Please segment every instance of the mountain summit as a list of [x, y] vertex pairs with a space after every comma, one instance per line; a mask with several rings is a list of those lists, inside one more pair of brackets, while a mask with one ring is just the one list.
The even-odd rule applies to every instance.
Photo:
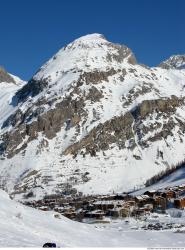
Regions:
[[159, 66], [166, 69], [185, 69], [185, 55], [176, 55], [172, 56], [168, 59], [161, 63]]
[[147, 180], [154, 176], [175, 166], [184, 160], [185, 126], [184, 112], [185, 108], [184, 69], [180, 70], [175, 68], [161, 67], [151, 68], [138, 64], [132, 51], [126, 46], [112, 43], [108, 41], [101, 34], [91, 34], [78, 39], [63, 48], [41, 67], [35, 75], [13, 95], [9, 104], [12, 108], [10, 114], [1, 120], [0, 145], [0, 166], [1, 186], [5, 188], [17, 199], [24, 201], [28, 199], [38, 199], [50, 194], [67, 195], [122, 192], [129, 191], [144, 186]]
[[78, 39], [63, 48], [56, 54], [45, 64], [41, 68], [33, 77], [23, 89], [18, 94], [18, 99], [23, 99], [28, 95], [34, 96], [46, 89], [51, 89], [54, 84], [55, 88], [62, 89], [68, 88], [72, 81], [68, 81], [64, 80], [64, 77], [71, 75], [71, 77], [75, 77], [83, 72], [91, 72], [100, 71], [105, 73], [114, 69], [122, 68], [124, 64], [128, 63], [132, 64], [136, 64], [136, 60], [131, 50], [125, 46], [120, 45], [111, 43], [106, 40], [103, 35], [97, 34], [93, 34], [85, 36]]

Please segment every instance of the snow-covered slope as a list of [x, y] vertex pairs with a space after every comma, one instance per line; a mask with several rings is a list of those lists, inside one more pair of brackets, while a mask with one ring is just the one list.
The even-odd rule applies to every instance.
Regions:
[[[6, 193], [0, 190], [0, 241], [1, 247], [42, 247], [43, 244], [47, 242], [55, 242], [58, 247], [152, 247], [174, 247], [183, 247], [185, 243], [184, 234], [182, 233], [175, 233], [171, 230], [167, 231], [145, 231], [141, 230], [137, 231], [125, 227], [125, 223], [123, 219], [120, 223], [116, 222], [116, 221], [107, 226], [99, 225], [94, 226], [72, 221], [60, 215], [59, 218], [54, 218], [57, 213], [49, 212], [45, 212], [24, 206], [10, 199]], [[130, 223], [129, 227], [137, 225], [137, 221], [133, 219]], [[183, 220], [184, 216], [180, 219]]]
[[184, 101], [185, 91], [184, 87], [185, 69], [163, 68], [159, 67], [151, 68], [137, 64], [135, 57], [129, 48], [107, 41], [102, 35], [92, 34], [79, 38], [62, 49], [41, 68], [32, 79], [17, 92], [12, 99], [15, 105], [15, 110], [3, 123], [1, 130], [1, 140], [0, 149], [1, 157], [0, 168], [1, 184], [18, 199], [24, 199], [28, 198], [37, 199], [49, 194], [56, 194], [63, 195], [67, 193], [73, 195], [79, 192], [88, 193], [107, 193], [127, 191], [143, 186], [148, 178], [183, 161], [185, 157], [184, 147], [185, 139], [185, 106]]
[[156, 190], [163, 189], [167, 187], [171, 187], [183, 185], [185, 184], [185, 167], [183, 167], [163, 178], [159, 181], [154, 184], [151, 185], [142, 189], [132, 192], [133, 195], [139, 195], [144, 193], [145, 191], [150, 190]]
[[89, 225], [81, 224], [70, 220], [60, 215], [60, 219], [54, 217], [54, 213], [50, 212], [42, 212], [38, 210], [24, 206], [16, 202], [11, 200], [5, 192], [0, 191], [0, 217], [1, 221], [0, 226], [0, 241], [1, 247], [42, 247], [43, 244], [47, 242], [56, 242], [58, 247], [64, 247], [103, 246], [109, 242], [112, 246], [116, 246], [116, 244], [119, 244], [118, 240], [113, 239], [111, 240], [108, 235], [100, 231]]
[[[0, 84], [0, 127], [2, 126], [4, 121], [12, 114], [15, 109], [15, 106], [13, 102], [12, 104], [12, 98], [15, 94], [25, 83], [24, 81], [17, 77], [9, 74], [10, 78], [11, 77], [9, 82], [1, 81]], [[11, 79], [12, 77], [12, 81], [11, 83]]]

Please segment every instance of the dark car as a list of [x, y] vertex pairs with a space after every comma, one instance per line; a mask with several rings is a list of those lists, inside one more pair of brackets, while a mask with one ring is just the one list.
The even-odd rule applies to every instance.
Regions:
[[43, 248], [56, 248], [56, 243], [45, 243], [43, 246]]

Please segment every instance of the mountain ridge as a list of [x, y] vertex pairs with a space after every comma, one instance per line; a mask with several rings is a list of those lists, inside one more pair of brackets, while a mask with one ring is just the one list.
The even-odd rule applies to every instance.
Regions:
[[159, 64], [159, 68], [160, 67], [167, 69], [184, 69], [185, 67], [185, 55], [172, 55], [172, 56]]

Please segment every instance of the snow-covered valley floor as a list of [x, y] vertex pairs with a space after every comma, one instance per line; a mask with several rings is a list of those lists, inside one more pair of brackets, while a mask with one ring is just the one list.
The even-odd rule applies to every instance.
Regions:
[[41, 247], [46, 242], [56, 242], [58, 247], [163, 247], [185, 247], [185, 233], [183, 233], [183, 228], [179, 229], [182, 233], [175, 233], [178, 229], [163, 230], [159, 231], [149, 230], [143, 230], [141, 227], [146, 223], [155, 223], [159, 221], [163, 223], [171, 222], [176, 223], [185, 223], [185, 214], [183, 210], [180, 218], [172, 218], [166, 215], [160, 215], [147, 218], [147, 221], [137, 221], [133, 218], [122, 220], [115, 220], [110, 223], [102, 224], [86, 224], [72, 221], [60, 215], [60, 219], [54, 217], [55, 212], [46, 212], [27, 207], [12, 200], [8, 196], [4, 191], [0, 191], [0, 243], [1, 247]]

